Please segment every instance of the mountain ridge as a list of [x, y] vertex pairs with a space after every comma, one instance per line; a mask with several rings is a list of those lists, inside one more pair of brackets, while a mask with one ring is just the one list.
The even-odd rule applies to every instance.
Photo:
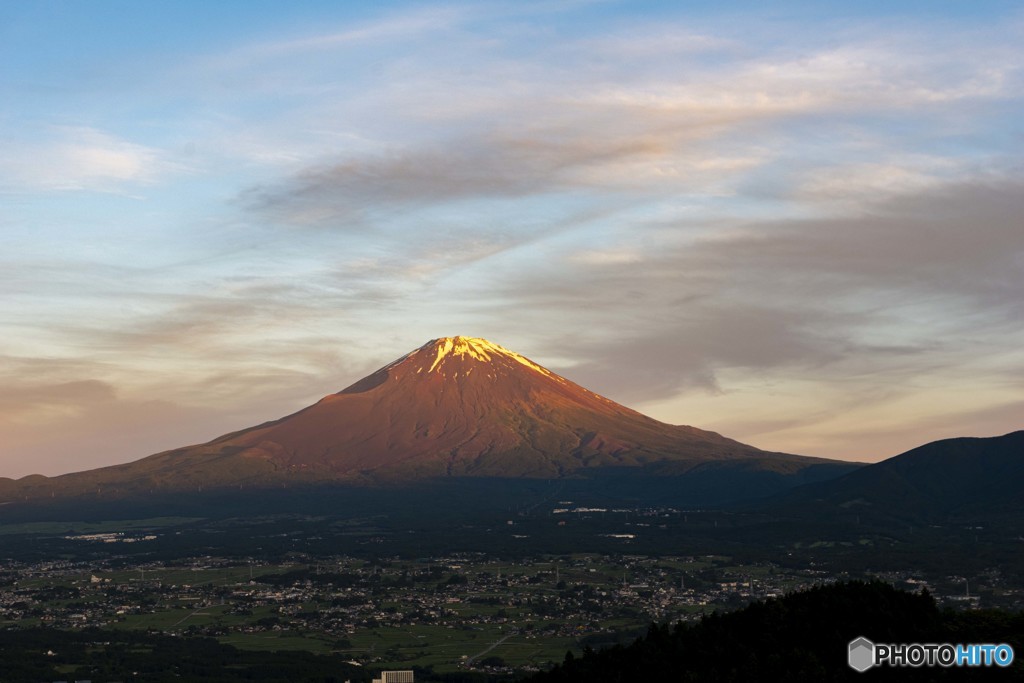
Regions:
[[1024, 489], [1024, 429], [991, 437], [956, 437], [930, 442], [831, 480], [794, 488], [771, 505], [772, 509], [802, 516], [814, 516], [827, 512], [866, 518], [870, 517], [936, 521], [973, 517], [977, 514], [1011, 513], [1024, 511], [1020, 491]]

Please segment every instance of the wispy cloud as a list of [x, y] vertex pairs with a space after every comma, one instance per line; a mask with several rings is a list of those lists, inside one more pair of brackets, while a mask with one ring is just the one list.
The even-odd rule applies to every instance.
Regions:
[[[0, 460], [3, 476], [18, 477], [36, 473], [52, 475], [92, 468], [105, 461], [139, 457], [145, 454], [181, 445], [181, 439], [196, 440], [211, 438], [224, 415], [184, 407], [157, 396], [121, 397], [113, 386], [100, 380], [83, 380], [51, 385], [6, 386], [0, 397], [4, 410], [0, 423], [0, 439], [4, 440]], [[104, 458], [98, 459], [96, 453], [105, 453]]]
[[[1016, 367], [1024, 334], [1016, 323], [1024, 314], [1018, 294], [1024, 284], [1020, 266], [1024, 245], [1018, 217], [1024, 209], [1022, 185], [1004, 182], [992, 185], [969, 184], [943, 187], [878, 202], [859, 216], [749, 223], [724, 234], [645, 251], [642, 258], [590, 259], [569, 254], [570, 269], [558, 274], [529, 272], [529, 279], [505, 281], [500, 292], [507, 305], [496, 314], [516, 316], [520, 324], [549, 331], [542, 348], [558, 358], [560, 348], [572, 346], [574, 363], [561, 369], [579, 381], [622, 400], [650, 405], [697, 390], [725, 396], [739, 392], [755, 377], [801, 379], [807, 392], [814, 383], [834, 383], [874, 406], [895, 406], [915, 395], [930, 395], [933, 382], [993, 387], [974, 392], [974, 401], [997, 404], [1006, 397], [998, 378]], [[768, 399], [742, 417], [719, 417], [723, 424], [734, 426], [774, 412]], [[906, 422], [900, 433], [909, 434], [929, 416], [911, 416], [905, 405], [892, 412]], [[767, 432], [735, 427], [749, 439], [764, 439]], [[793, 412], [799, 411], [799, 401], [785, 399]], [[821, 416], [805, 420], [804, 425], [827, 421]], [[934, 411], [948, 410], [931, 398]], [[582, 339], [574, 336], [577, 329], [589, 330]]]
[[651, 162], [666, 155], [666, 150], [656, 140], [593, 140], [580, 138], [574, 139], [457, 139], [445, 146], [432, 149], [418, 149], [381, 158], [357, 159], [320, 168], [311, 168], [280, 186], [256, 188], [248, 192], [249, 204], [257, 209], [297, 224], [321, 224], [332, 221], [343, 227], [348, 219], [363, 217], [376, 211], [460, 201], [531, 196], [609, 186], [608, 182], [594, 182], [594, 168], [606, 168], [630, 160]]
[[470, 14], [467, 10], [451, 6], [434, 6], [420, 8], [380, 18], [367, 20], [356, 26], [341, 30], [249, 44], [205, 61], [204, 68], [222, 70], [250, 68], [268, 63], [275, 64], [288, 57], [301, 56], [311, 53], [334, 52], [370, 44], [387, 45], [448, 30], [462, 23]]
[[[457, 34], [451, 47], [432, 53], [423, 63], [388, 70], [388, 81], [351, 95], [349, 124], [372, 109], [376, 120], [361, 132], [368, 141], [383, 124], [391, 134], [385, 145], [364, 145], [333, 155], [325, 153], [295, 173], [253, 186], [244, 193], [245, 204], [285, 224], [350, 226], [376, 211], [408, 210], [436, 204], [508, 198], [544, 199], [580, 191], [599, 193], [643, 193], [662, 201], [670, 194], [735, 194], [764, 168], [796, 175], [797, 188], [787, 186], [781, 193], [802, 200], [922, 190], [929, 183], [961, 179], [964, 160], [926, 150], [957, 106], [1015, 97], [1020, 58], [993, 65], [989, 57], [1004, 52], [999, 44], [972, 56], [961, 47], [948, 52], [910, 33], [902, 47], [861, 36], [849, 45], [814, 47], [801, 53], [781, 47], [754, 57], [730, 39], [646, 26], [647, 31], [691, 45], [696, 52], [724, 50], [724, 58], [690, 61], [688, 49], [658, 56], [678, 61], [667, 67], [646, 51], [628, 48], [644, 44], [642, 30], [608, 39], [626, 62], [610, 69], [595, 63], [591, 39], [534, 47], [517, 61]], [[936, 109], [935, 130], [918, 130], [904, 141], [872, 122], [872, 117], [911, 118], [920, 106]], [[470, 54], [456, 83], [445, 55], [459, 45]], [[873, 129], [875, 151], [853, 144]], [[822, 156], [838, 149], [841, 158]]]
[[80, 127], [55, 127], [47, 130], [45, 136], [33, 143], [20, 142], [6, 147], [4, 156], [0, 160], [0, 188], [9, 191], [62, 191], [89, 190], [107, 192], [120, 192], [130, 188], [153, 183], [161, 176], [169, 172], [183, 170], [180, 166], [168, 161], [160, 150], [145, 145], [133, 143], [97, 129]]

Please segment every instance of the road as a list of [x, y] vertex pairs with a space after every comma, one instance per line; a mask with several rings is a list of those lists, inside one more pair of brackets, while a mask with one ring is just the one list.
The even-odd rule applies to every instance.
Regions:
[[482, 657], [515, 635], [510, 633], [492, 644], [487, 648], [479, 653], [470, 657], [466, 660], [466, 664], [469, 665], [475, 660]]

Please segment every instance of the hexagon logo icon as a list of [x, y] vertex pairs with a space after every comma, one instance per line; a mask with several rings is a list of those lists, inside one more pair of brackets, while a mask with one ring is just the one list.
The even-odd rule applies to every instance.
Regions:
[[862, 636], [848, 643], [848, 663], [850, 667], [859, 672], [863, 672], [874, 666], [874, 644]]

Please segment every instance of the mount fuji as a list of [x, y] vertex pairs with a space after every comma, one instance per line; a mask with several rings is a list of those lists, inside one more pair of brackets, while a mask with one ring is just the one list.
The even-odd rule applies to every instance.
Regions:
[[735, 485], [737, 497], [765, 495], [800, 484], [835, 477], [857, 468], [857, 464], [762, 451], [710, 431], [660, 422], [583, 388], [519, 354], [484, 339], [458, 336], [432, 340], [339, 392], [289, 416], [216, 438], [208, 443], [169, 450], [130, 463], [53, 477], [34, 475], [17, 480], [0, 479], [0, 503], [84, 496], [109, 499], [164, 493], [334, 485], [353, 487], [407, 486], [421, 480], [464, 478], [569, 480], [648, 477], [689, 482], [690, 488], [703, 480], [726, 492]]

